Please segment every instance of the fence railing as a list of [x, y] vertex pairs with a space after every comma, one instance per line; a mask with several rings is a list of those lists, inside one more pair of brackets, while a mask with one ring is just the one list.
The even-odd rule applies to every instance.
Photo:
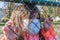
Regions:
[[29, 3], [42, 5], [51, 6], [60, 6], [60, 2], [51, 1], [43, 0], [0, 0], [1, 1], [11, 2], [20, 3], [28, 3], [29, 5]]

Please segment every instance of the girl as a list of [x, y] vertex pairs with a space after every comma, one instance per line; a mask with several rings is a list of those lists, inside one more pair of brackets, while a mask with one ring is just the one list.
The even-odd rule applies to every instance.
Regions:
[[[13, 11], [11, 16], [11, 20], [8, 21], [3, 28], [4, 37], [1, 40], [21, 40], [21, 38], [25, 40], [39, 40], [39, 30], [40, 30], [40, 22], [39, 19], [40, 19], [39, 12], [38, 12], [39, 11], [36, 6], [33, 5], [21, 5], [14, 10]], [[32, 24], [31, 22], [33, 22]], [[34, 29], [32, 29], [33, 27]], [[31, 30], [33, 30], [32, 32]], [[36, 26], [38, 26], [36, 27]], [[33, 20], [33, 21], [32, 20]], [[35, 24], [35, 25], [34, 25]], [[22, 35], [22, 36], [21, 36]], [[21, 37], [21, 38], [20, 37]], [[23, 37], [23, 38], [22, 37]]]
[[46, 40], [58, 40], [57, 37], [56, 32], [54, 30], [52, 23], [53, 22], [52, 17], [51, 19], [49, 14], [45, 19], [44, 24], [43, 26], [45, 27], [43, 27], [41, 32], [45, 39]]
[[[39, 21], [40, 20], [40, 16], [39, 16], [40, 14], [39, 14], [39, 11], [36, 6], [33, 5], [27, 5], [30, 6], [31, 8], [29, 8], [30, 9], [29, 24], [28, 24], [28, 27], [29, 29], [28, 29], [30, 31], [26, 32], [23, 34], [24, 35], [24, 38], [25, 40], [39, 40], [39, 31], [40, 31], [40, 21]], [[36, 27], [38, 27], [36, 28]], [[32, 7], [31, 6], [32, 6]]]

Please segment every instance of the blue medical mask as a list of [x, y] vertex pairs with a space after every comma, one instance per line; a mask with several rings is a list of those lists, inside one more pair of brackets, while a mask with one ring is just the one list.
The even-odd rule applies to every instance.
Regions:
[[[37, 19], [31, 19], [30, 25], [29, 22], [29, 20], [24, 20], [24, 25], [25, 29], [27, 29], [28, 30], [30, 34], [35, 34], [39, 33], [40, 29], [41, 29], [41, 25], [39, 20]], [[29, 26], [27, 25], [29, 24]]]

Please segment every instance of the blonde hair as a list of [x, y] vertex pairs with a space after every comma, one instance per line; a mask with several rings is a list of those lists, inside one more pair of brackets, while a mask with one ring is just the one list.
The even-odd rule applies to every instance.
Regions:
[[[29, 19], [30, 12], [26, 9], [25, 5], [20, 5], [19, 7], [15, 8], [16, 9], [12, 12], [11, 17], [12, 20], [15, 21], [15, 24], [18, 24], [20, 21], [22, 25], [22, 19]], [[17, 17], [17, 18], [16, 19], [16, 17]]]

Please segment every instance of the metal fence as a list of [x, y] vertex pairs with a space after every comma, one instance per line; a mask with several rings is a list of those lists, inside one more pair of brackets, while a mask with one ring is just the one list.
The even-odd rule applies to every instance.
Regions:
[[[36, 4], [31, 4], [31, 3], [25, 4], [25, 3], [24, 4], [21, 4], [21, 3], [14, 3], [14, 2], [9, 2], [9, 4], [7, 5], [7, 7], [6, 7], [4, 13], [7, 14], [6, 17], [8, 17], [10, 21], [10, 19], [15, 21], [15, 24], [14, 24], [15, 26], [21, 26], [24, 21], [25, 22], [24, 25], [27, 25], [27, 27], [24, 30], [26, 29], [26, 30], [31, 30], [30, 33], [33, 34], [35, 33], [35, 31], [37, 32], [37, 31], [39, 31], [40, 28], [41, 28], [41, 25], [43, 25], [43, 24], [41, 24], [41, 22], [44, 22], [44, 18], [46, 18], [48, 16], [48, 14], [50, 14], [51, 18], [55, 18], [55, 16], [57, 16], [57, 11], [58, 9], [57, 8], [59, 8], [59, 7], [46, 6], [48, 3], [44, 6], [44, 5], [36, 5]], [[30, 28], [30, 26], [35, 26]], [[34, 28], [37, 28], [37, 30], [35, 30]], [[33, 31], [32, 31], [32, 28], [33, 28]], [[26, 19], [28, 19], [27, 21]], [[38, 19], [37, 21], [36, 19]], [[35, 23], [36, 21], [37, 23]], [[33, 24], [33, 25], [30, 25]], [[22, 28], [20, 27], [20, 28]], [[52, 5], [52, 4], [51, 4]], [[54, 5], [54, 4], [53, 5]], [[56, 5], [55, 5], [56, 6]], [[60, 14], [59, 14], [60, 15]], [[5, 15], [4, 15], [5, 16]], [[35, 20], [34, 20], [35, 19]], [[34, 21], [33, 20], [34, 20]], [[20, 24], [21, 24], [21, 25]]]

